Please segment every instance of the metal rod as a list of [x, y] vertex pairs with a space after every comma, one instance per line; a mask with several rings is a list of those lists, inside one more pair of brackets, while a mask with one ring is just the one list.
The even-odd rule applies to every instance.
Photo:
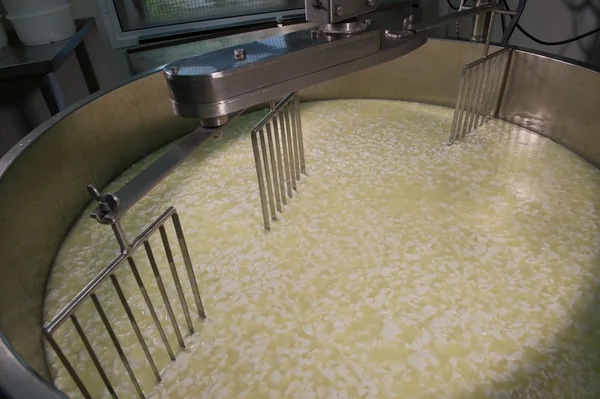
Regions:
[[469, 132], [473, 131], [476, 127], [475, 122], [480, 107], [480, 103], [478, 101], [483, 90], [482, 81], [483, 76], [485, 68], [487, 63], [483, 63], [476, 67], [475, 84], [475, 91], [472, 100], [472, 106], [470, 118], [467, 131]]
[[260, 199], [262, 211], [264, 227], [266, 230], [270, 230], [270, 223], [268, 213], [268, 209], [266, 196], [263, 177], [262, 174], [262, 169], [257, 139], [257, 132], [253, 131], [251, 133], [251, 138], [254, 157], [258, 182]]
[[258, 133], [260, 142], [264, 167], [267, 189], [267, 191], [272, 219], [275, 220], [277, 219], [275, 201], [273, 195], [273, 190], [271, 176], [271, 169], [269, 163], [269, 157], [267, 151], [265, 137], [264, 133], [264, 129], [261, 128]]
[[110, 277], [111, 281], [116, 292], [130, 322], [140, 345], [156, 379], [158, 383], [162, 380], [153, 358], [143, 337], [134, 316], [116, 277], [113, 273]]
[[298, 96], [294, 96], [294, 106], [296, 111], [295, 113], [296, 119], [296, 126], [298, 134], [298, 138], [300, 153], [300, 158], [301, 172], [306, 175], [306, 169], [305, 158], [304, 147], [302, 127], [301, 120], [300, 101]]
[[458, 109], [458, 118], [456, 130], [455, 139], [456, 140], [460, 139], [462, 129], [463, 121], [465, 117], [466, 110], [464, 105], [468, 103], [468, 98], [469, 92], [468, 94], [470, 80], [469, 79], [471, 72], [470, 70], [464, 69], [463, 71], [463, 75], [461, 79], [461, 84], [463, 87], [462, 92], [463, 90], [463, 95], [460, 103]]
[[55, 352], [63, 365], [79, 389], [85, 399], [92, 399], [92, 397], [73, 367], [60, 348], [52, 336], [52, 335], [47, 329], [43, 329], [43, 335], [44, 335]]
[[475, 130], [480, 126], [484, 119], [483, 115], [486, 95], [489, 91], [489, 78], [492, 59], [483, 65], [482, 68], [481, 86], [476, 101], [477, 107], [477, 111], [475, 115], [474, 126], [473, 124]]
[[291, 180], [292, 182], [291, 170], [289, 160], [289, 154], [288, 152], [286, 136], [284, 122], [284, 118], [281, 113], [277, 116], [279, 117], [280, 135], [281, 140], [282, 144], [282, 148], [284, 163], [284, 168], [286, 176], [287, 188], [288, 197], [292, 198], [292, 185]]
[[300, 152], [300, 148], [298, 140], [298, 136], [296, 118], [295, 102], [291, 102], [288, 106], [291, 126], [292, 138], [294, 145], [294, 153], [297, 179], [300, 180], [301, 168]]
[[294, 92], [285, 96], [280, 102], [275, 104], [275, 100], [270, 102], [270, 112], [266, 115], [254, 126], [253, 131], [257, 131], [259, 130], [272, 119], [275, 115], [279, 111], [294, 97], [296, 93]]
[[156, 280], [160, 292], [163, 300], [170, 320], [173, 326], [176, 337], [181, 348], [185, 348], [185, 344], [182, 336], [175, 316], [170, 302], [161, 277], [150, 243], [148, 241], [144, 241], [144, 247]]
[[474, 88], [474, 92], [472, 97], [471, 112], [467, 129], [467, 133], [473, 131], [475, 128], [474, 122], [479, 109], [480, 103], [479, 105], [478, 101], [480, 94], [483, 89], [482, 84], [482, 79], [485, 66], [488, 63], [482, 63], [476, 67], [475, 81]]
[[509, 49], [503, 50], [505, 54], [501, 54], [505, 60], [501, 68], [501, 79], [499, 79], [498, 92], [496, 97], [496, 101], [493, 108], [493, 116], [495, 119], [498, 115], [501, 104], [503, 99], [510, 68], [512, 57], [513, 52]]
[[277, 211], [282, 212], [282, 206], [281, 201], [279, 180], [278, 171], [278, 166], [275, 154], [273, 139], [271, 129], [271, 124], [267, 123], [265, 126], [268, 145], [272, 168], [273, 184], [274, 191]]
[[166, 350], [171, 360], [175, 360], [175, 357], [160, 321], [142, 280], [134, 260], [130, 257], [127, 258], [128, 262], [137, 284], [156, 327], [162, 340]]
[[421, 23], [415, 25], [413, 29], [416, 33], [421, 32], [428, 31], [463, 18], [474, 16], [478, 14], [486, 13], [490, 12], [494, 10], [498, 10], [502, 8], [502, 6], [498, 4], [492, 5], [486, 5], [474, 7], [445, 15], [446, 16], [438, 17], [432, 21], [425, 21]]
[[[115, 195], [119, 200], [119, 209], [116, 214], [110, 215], [110, 219], [116, 221], [121, 217], [153, 188], [161, 181], [168, 176], [171, 171], [192, 154], [199, 145], [203, 143], [206, 138], [212, 136], [216, 133], [222, 131], [224, 127], [214, 128], [200, 126], [181, 140], [148, 167], [138, 174], [116, 192]], [[229, 123], [245, 111], [244, 110], [229, 113], [228, 117]], [[97, 207], [94, 212], [98, 211]]]
[[194, 329], [187, 303], [175, 265], [174, 259], [172, 253], [169, 243], [165, 227], [160, 225], [159, 230], [165, 252], [172, 276], [177, 291], [184, 315], [190, 334], [194, 334]]
[[491, 106], [495, 95], [495, 84], [498, 78], [498, 71], [499, 57], [495, 56], [488, 61], [491, 63], [490, 68], [491, 69], [490, 76], [490, 81], [488, 82], [487, 95], [485, 99], [484, 105], [483, 118], [484, 122], [489, 119]]
[[500, 10], [494, 10], [493, 12], [492, 10], [490, 22], [488, 28], [487, 36], [484, 48], [483, 57], [487, 57], [488, 55], [493, 28], [495, 17], [497, 14], [504, 15], [508, 15], [513, 16], [517, 14], [516, 11]]
[[179, 217], [176, 211], [172, 208], [173, 209], [172, 218], [175, 230], [179, 243], [191, 287], [196, 303], [199, 315], [205, 319], [206, 316], [199, 292], [190, 257]]
[[92, 292], [91, 298], [102, 321], [109, 334], [110, 337], [116, 349], [118, 354], [121, 359], [128, 374], [140, 398], [145, 398], [142, 390], [128, 361], [122, 348], [112, 328], [100, 303], [96, 295]]
[[282, 159], [282, 155], [280, 133], [278, 127], [278, 121], [275, 116], [271, 121], [273, 127], [273, 131], [275, 140], [275, 145], [277, 160], [277, 167], [279, 176], [279, 180], [281, 197], [282, 204], [286, 206], [287, 202], [285, 192], [285, 180], [286, 176], [284, 172], [284, 164]]
[[74, 314], [70, 316], [72, 322], [86, 349], [91, 358], [93, 363], [110, 394], [114, 399], [118, 398], [101, 364], [83, 330], [78, 320]]
[[452, 123], [450, 136], [449, 141], [450, 143], [454, 142], [457, 138], [457, 134], [458, 124], [459, 115], [461, 115], [462, 105], [464, 94], [464, 89], [465, 85], [464, 83], [465, 75], [465, 71], [463, 68], [461, 75], [455, 110]]
[[174, 207], [169, 207], [137, 237], [131, 245], [130, 250], [125, 250], [119, 254], [103, 269], [83, 288], [79, 292], [71, 301], [60, 310], [56, 314], [44, 327], [51, 333], [63, 323], [70, 315], [74, 313], [84, 300], [89, 297], [91, 293], [95, 291], [99, 285], [109, 277], [114, 271], [126, 258], [129, 253], [134, 251], [161, 225], [169, 218], [170, 218], [175, 211]]
[[465, 110], [466, 110], [465, 118], [462, 129], [460, 135], [460, 139], [464, 138], [467, 132], [468, 122], [470, 118], [473, 100], [473, 96], [475, 89], [476, 91], [475, 84], [475, 76], [476, 71], [472, 68], [469, 72], [469, 77], [467, 80], [468, 87]]
[[297, 185], [296, 183], [299, 178], [296, 174], [296, 163], [294, 153], [292, 136], [291, 132], [288, 108], [284, 107], [282, 111], [283, 116], [285, 123], [285, 134], [289, 152], [290, 168], [292, 187], [294, 191], [297, 191]]

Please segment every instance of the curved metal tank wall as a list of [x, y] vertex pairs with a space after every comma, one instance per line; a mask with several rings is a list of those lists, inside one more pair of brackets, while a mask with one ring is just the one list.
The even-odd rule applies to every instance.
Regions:
[[[49, 378], [41, 335], [42, 313], [46, 282], [54, 258], [66, 234], [89, 200], [86, 185], [90, 183], [103, 187], [133, 163], [154, 150], [194, 129], [199, 121], [177, 118], [171, 112], [166, 84], [161, 72], [154, 72], [67, 109], [34, 131], [0, 161], [0, 330], [21, 358], [43, 377]], [[597, 72], [543, 56], [520, 51], [515, 52], [500, 113], [500, 117], [550, 137], [600, 165], [600, 133], [596, 128], [600, 106], [600, 77]], [[463, 42], [431, 39], [428, 43], [405, 57], [307, 89], [301, 93], [303, 100], [342, 98], [372, 98], [416, 101], [449, 106], [454, 105], [461, 68], [481, 55], [482, 45]], [[10, 361], [5, 348], [0, 340], [0, 362]], [[0, 385], [11, 383], [8, 375], [0, 374]]]

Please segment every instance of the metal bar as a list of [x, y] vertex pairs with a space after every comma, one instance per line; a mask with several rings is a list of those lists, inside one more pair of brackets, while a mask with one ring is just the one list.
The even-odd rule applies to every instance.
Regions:
[[454, 142], [457, 138], [458, 124], [459, 115], [462, 115], [462, 105], [465, 89], [464, 91], [465, 83], [465, 76], [466, 72], [463, 68], [461, 75], [458, 92], [457, 99], [454, 112], [449, 141], [450, 143]]
[[293, 150], [295, 162], [296, 177], [298, 181], [301, 179], [300, 153], [299, 149], [298, 140], [296, 120], [294, 106], [293, 102], [286, 107], [290, 121], [292, 141], [293, 145]]
[[147, 307], [168, 353], [171, 360], [175, 360], [174, 354], [171, 348], [163, 328], [157, 315], [154, 307], [145, 287], [133, 258], [131, 255], [131, 247], [119, 222], [118, 221], [111, 225], [111, 226], [115, 234], [115, 236], [123, 252], [127, 253], [127, 261], [133, 274]]
[[280, 133], [278, 127], [278, 121], [275, 116], [271, 121], [273, 127], [273, 131], [275, 140], [275, 145], [277, 160], [277, 167], [279, 176], [279, 180], [281, 197], [282, 204], [286, 206], [287, 202], [285, 191], [285, 179], [284, 166], [282, 156]]
[[463, 91], [464, 93], [461, 104], [460, 105], [458, 122], [457, 124], [456, 139], [461, 139], [461, 134], [465, 120], [467, 116], [466, 103], [467, 105], [469, 101], [470, 77], [473, 72], [469, 69], [465, 69], [463, 77], [461, 80], [464, 87]]
[[504, 15], [508, 15], [512, 16], [516, 15], [516, 11], [500, 10], [495, 10], [493, 11], [492, 11], [485, 44], [484, 48], [483, 57], [487, 57], [490, 45], [491, 38], [493, 30], [494, 20], [495, 22], [495, 17], [497, 14]]
[[466, 111], [465, 119], [463, 125], [460, 136], [461, 139], [465, 137], [468, 127], [468, 123], [470, 119], [472, 107], [474, 91], [476, 90], [475, 85], [475, 76], [476, 71], [472, 68], [469, 72], [469, 78], [467, 79], [468, 89], [465, 107]]
[[300, 156], [301, 172], [306, 175], [306, 169], [305, 158], [304, 147], [302, 127], [301, 120], [300, 101], [298, 96], [295, 96], [294, 99], [295, 108], [296, 124], [298, 135], [299, 146], [300, 152]]
[[470, 112], [469, 120], [468, 120], [466, 133], [470, 133], [474, 129], [473, 126], [476, 113], [477, 113], [479, 104], [477, 102], [478, 97], [480, 92], [482, 91], [481, 82], [482, 71], [486, 63], [482, 63], [476, 67], [474, 73], [475, 73], [474, 78], [473, 93], [471, 97]]
[[142, 280], [136, 265], [132, 257], [128, 257], [127, 260], [144, 300], [156, 327], [163, 342], [166, 350], [171, 360], [176, 360], [160, 321]]
[[270, 112], [266, 115], [254, 126], [252, 130], [257, 132], [267, 124], [290, 100], [297, 94], [293, 92], [288, 94], [278, 103], [274, 104], [274, 101], [271, 101], [270, 106]]
[[64, 354], [48, 330], [44, 328], [43, 331], [43, 335], [44, 335], [55, 352], [63, 365], [77, 386], [81, 392], [84, 398], [89, 399], [93, 399], [89, 392]]
[[496, 10], [500, 10], [502, 6], [498, 4], [496, 5], [485, 5], [477, 7], [474, 7], [457, 12], [448, 14], [444, 16], [439, 17], [432, 21], [425, 21], [414, 26], [413, 29], [416, 33], [428, 31], [463, 18], [474, 16], [479, 14], [486, 13]]
[[485, 91], [485, 81], [487, 70], [489, 65], [489, 61], [479, 66], [479, 72], [477, 75], [477, 85], [474, 87], [477, 87], [476, 95], [474, 99], [475, 104], [473, 116], [473, 122], [469, 130], [470, 131], [477, 129], [478, 125], [479, 118], [482, 108], [481, 99], [482, 101], [482, 96]]
[[153, 358], [142, 335], [138, 325], [123, 292], [117, 279], [115, 275], [111, 273], [110, 279], [129, 320], [131, 324], [135, 334], [155, 377], [158, 383], [162, 380]]
[[174, 260], [166, 232], [166, 230], [162, 224], [159, 228], [160, 234], [167, 259], [180, 301], [188, 329], [191, 335], [194, 333], [194, 329], [193, 325], [186, 300], [184, 295], [178, 273], [176, 269]]
[[156, 280], [157, 284], [165, 305], [170, 320], [173, 326], [176, 337], [181, 348], [185, 348], [185, 344], [182, 336], [175, 316], [170, 302], [163, 283], [150, 243], [148, 241], [144, 241], [144, 247], [147, 255]]
[[183, 233], [181, 223], [178, 215], [174, 208], [170, 208], [173, 209], [172, 215], [172, 219], [183, 257], [191, 287], [196, 303], [199, 315], [205, 319], [206, 316], [199, 292], [190, 257]]
[[[221, 131], [223, 128], [212, 128], [200, 126], [185, 137], [149, 166], [138, 174], [115, 193], [115, 196], [120, 199], [118, 212], [109, 214], [107, 222], [112, 222], [116, 221], [170, 173], [174, 169], [192, 154], [205, 139], [210, 136]], [[230, 113], [228, 116], [230, 122], [244, 112], [244, 110]], [[98, 207], [92, 213], [100, 212]]]
[[292, 182], [291, 170], [289, 160], [289, 154], [288, 152], [286, 136], [284, 122], [284, 116], [280, 113], [278, 114], [279, 120], [279, 126], [281, 127], [280, 131], [281, 135], [280, 136], [282, 144], [282, 149], [284, 161], [284, 168], [286, 176], [287, 188], [288, 197], [292, 198]]
[[286, 107], [281, 111], [285, 122], [285, 134], [289, 152], [289, 157], [290, 163], [289, 165], [290, 169], [291, 181], [293, 190], [297, 192], [297, 178], [296, 173], [295, 160], [293, 146], [292, 134], [291, 133], [289, 115], [287, 107]]
[[273, 196], [273, 190], [271, 176], [271, 170], [269, 166], [269, 157], [267, 151], [265, 138], [264, 133], [264, 129], [260, 129], [258, 133], [262, 153], [266, 182], [267, 187], [267, 191], [272, 219], [276, 220], [277, 218], [275, 206], [275, 202]]
[[270, 230], [270, 223], [268, 213], [267, 201], [262, 173], [262, 167], [260, 159], [260, 156], [257, 139], [257, 132], [251, 131], [251, 137], [252, 145], [256, 169], [259, 191], [264, 226], [266, 230]]
[[491, 58], [489, 62], [491, 63], [490, 81], [488, 83], [488, 89], [486, 90], [487, 94], [484, 104], [484, 113], [483, 117], [484, 121], [488, 119], [495, 94], [495, 85], [497, 81], [498, 77], [498, 73], [499, 57], [495, 57]]
[[86, 349], [91, 358], [93, 363], [110, 394], [114, 399], [118, 398], [112, 386], [91, 345], [84, 332], [75, 315], [70, 316], [72, 322]]
[[100, 303], [96, 295], [92, 292], [91, 298], [102, 321], [109, 334], [110, 337], [115, 347], [134, 386], [140, 398], [145, 398], [142, 390], [128, 361], [120, 344], [112, 328]]
[[506, 59], [501, 69], [501, 79], [499, 79], [499, 85], [498, 89], [499, 91], [496, 97], [496, 102], [493, 109], [493, 116], [495, 119], [498, 115], [501, 104], [503, 99], [509, 72], [513, 53], [511, 49], [504, 49], [506, 55], [502, 55]]
[[83, 288], [79, 292], [71, 301], [60, 310], [57, 313], [44, 327], [51, 333], [63, 323], [70, 315], [74, 313], [84, 300], [89, 297], [91, 293], [95, 291], [99, 285], [109, 277], [114, 271], [126, 258], [129, 253], [133, 252], [157, 229], [169, 218], [175, 213], [174, 207], [169, 207], [138, 236], [134, 240], [129, 249], [119, 254], [103, 269]]
[[267, 123], [265, 126], [268, 145], [272, 168], [273, 184], [274, 191], [277, 211], [282, 212], [282, 206], [281, 201], [279, 180], [278, 171], [279, 171], [277, 161], [275, 155], [274, 145], [273, 140], [271, 129], [271, 124]]

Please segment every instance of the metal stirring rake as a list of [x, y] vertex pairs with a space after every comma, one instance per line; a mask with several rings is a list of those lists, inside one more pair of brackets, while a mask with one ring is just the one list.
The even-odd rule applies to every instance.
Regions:
[[458, 95], [449, 138], [450, 144], [460, 141], [469, 133], [481, 126], [487, 121], [497, 117], [512, 57], [512, 49], [506, 47], [489, 55], [490, 40], [496, 15], [515, 15], [514, 11], [493, 10], [483, 53], [483, 57], [465, 66], [462, 72], [459, 87]]
[[302, 174], [306, 175], [306, 170], [299, 101], [296, 92], [286, 95], [278, 104], [271, 100], [270, 111], [251, 131], [251, 137], [254, 155], [264, 224], [265, 230], [270, 230], [270, 220], [277, 220], [277, 213], [283, 211], [283, 205], [287, 204], [286, 196], [292, 199], [294, 191], [298, 191], [298, 183]]
[[43, 327], [43, 334], [85, 398], [92, 398], [91, 394], [54, 338], [53, 333], [69, 319], [81, 340], [107, 390], [113, 398], [118, 398], [115, 391], [76, 315], [77, 310], [83, 302], [90, 298], [112, 342], [139, 397], [145, 397], [134, 371], [113, 328], [106, 315], [103, 305], [95, 291], [109, 278], [131, 324], [134, 333], [157, 382], [161, 382], [161, 375], [153, 358], [115, 273], [116, 269], [127, 262], [162, 341], [171, 361], [175, 361], [175, 355], [169, 343], [152, 301], [141, 278], [138, 267], [133, 258], [134, 253], [143, 245], [180, 348], [185, 348], [185, 344], [168, 295], [149, 240], [152, 234], [158, 230], [189, 333], [194, 334], [194, 328], [175, 263], [165, 226], [171, 219], [182, 255], [198, 314], [202, 318], [206, 317], [180, 220], [175, 208], [169, 207], [140, 234], [130, 244], [119, 221], [119, 199], [113, 194], [102, 195], [94, 186], [88, 186], [91, 195], [100, 205], [91, 215], [101, 223], [111, 226], [121, 250], [119, 254], [89, 282], [86, 286]]

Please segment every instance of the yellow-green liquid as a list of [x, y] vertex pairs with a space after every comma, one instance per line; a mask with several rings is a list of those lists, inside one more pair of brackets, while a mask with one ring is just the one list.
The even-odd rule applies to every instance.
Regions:
[[[269, 233], [263, 229], [249, 130], [265, 113], [246, 114], [229, 125], [222, 136], [213, 137], [127, 214], [122, 226], [132, 239], [170, 205], [175, 207], [180, 215], [208, 319], [191, 314], [197, 331], [189, 337], [158, 234], [150, 240], [188, 347], [179, 349], [142, 247], [135, 257], [178, 359], [167, 366], [168, 357], [126, 263], [116, 273], [159, 367], [164, 381], [157, 385], [110, 282], [105, 282], [98, 294], [147, 397], [160, 398], [480, 398], [592, 398], [600, 396], [600, 310], [598, 302], [600, 275], [600, 171], [557, 143], [496, 120], [457, 145], [446, 145], [452, 114], [450, 109], [413, 103], [366, 100], [346, 100], [302, 104], [302, 116], [308, 173]], [[87, 210], [65, 241], [54, 266], [44, 307], [47, 320], [116, 255], [117, 246], [110, 229], [87, 218]], [[135, 391], [91, 303], [86, 303], [76, 313], [120, 398], [134, 396]], [[109, 395], [69, 320], [55, 336], [95, 398]], [[51, 349], [47, 350], [56, 385], [74, 398], [81, 395]], [[170, 226], [168, 231], [189, 307], [196, 310], [174, 234]], [[113, 191], [158, 157], [158, 152], [132, 167], [107, 189]]]

